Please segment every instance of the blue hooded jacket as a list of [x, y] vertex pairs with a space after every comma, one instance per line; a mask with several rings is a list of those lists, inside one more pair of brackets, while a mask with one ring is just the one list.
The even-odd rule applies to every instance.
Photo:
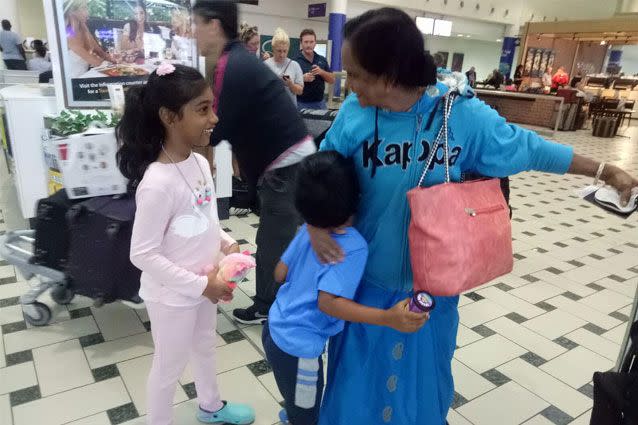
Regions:
[[[354, 160], [361, 187], [362, 195], [355, 226], [369, 244], [369, 257], [361, 286], [372, 285], [388, 291], [406, 292], [412, 290], [412, 274], [409, 255], [408, 232], [410, 213], [406, 193], [417, 185], [432, 144], [443, 122], [443, 95], [452, 87], [461, 93], [453, 105], [449, 121], [449, 155], [450, 179], [459, 182], [464, 172], [493, 177], [503, 177], [530, 170], [558, 173], [566, 173], [573, 159], [573, 148], [544, 140], [534, 132], [508, 123], [494, 110], [473, 95], [472, 89], [448, 75], [443, 76], [444, 80], [428, 90], [409, 112], [394, 112], [378, 109], [378, 143], [375, 143], [375, 123], [376, 107], [360, 107], [355, 93], [348, 97], [321, 146], [321, 150], [335, 150]], [[442, 142], [423, 185], [428, 187], [445, 181], [444, 155]]]

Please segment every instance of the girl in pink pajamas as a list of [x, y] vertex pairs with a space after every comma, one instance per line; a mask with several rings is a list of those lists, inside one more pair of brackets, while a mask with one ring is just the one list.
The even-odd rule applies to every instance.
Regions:
[[147, 388], [147, 424], [152, 425], [168, 425], [173, 423], [173, 400], [178, 380], [190, 359], [194, 374], [199, 406], [196, 417], [203, 423], [251, 424], [254, 420], [254, 410], [247, 405], [222, 401], [216, 380], [215, 333], [218, 300], [232, 298], [232, 291], [227, 283], [217, 278], [217, 268], [206, 275], [203, 271], [206, 266], [217, 263], [225, 255], [240, 251], [237, 243], [219, 227], [212, 175], [207, 159], [191, 151], [193, 146], [204, 146], [209, 143], [210, 133], [218, 121], [212, 109], [213, 97], [211, 89], [199, 72], [193, 68], [177, 65], [164, 64], [151, 74], [146, 85], [132, 87], [128, 90], [124, 115], [116, 130], [119, 145], [118, 160], [121, 171], [130, 181], [131, 188], [135, 188], [137, 208], [132, 236], [130, 257], [133, 264], [142, 270], [140, 296], [144, 299], [151, 322], [155, 351]]

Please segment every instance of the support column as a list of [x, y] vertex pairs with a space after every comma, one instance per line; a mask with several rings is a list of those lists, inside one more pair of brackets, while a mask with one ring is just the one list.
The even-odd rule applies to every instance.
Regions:
[[[343, 30], [346, 20], [347, 0], [331, 0], [329, 4], [329, 33], [328, 38], [331, 43], [331, 51], [330, 60], [331, 70], [335, 72], [342, 71], [341, 51], [343, 43]], [[339, 78], [335, 81], [334, 92], [336, 96], [340, 96], [341, 82]]]

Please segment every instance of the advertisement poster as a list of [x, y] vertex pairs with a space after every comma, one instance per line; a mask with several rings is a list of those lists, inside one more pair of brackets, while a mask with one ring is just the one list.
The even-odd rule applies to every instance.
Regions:
[[527, 77], [531, 76], [533, 66], [533, 62], [535, 55], [536, 49], [534, 48], [529, 48], [526, 56], [525, 59], [523, 75]]
[[451, 70], [454, 72], [462, 72], [463, 63], [464, 59], [464, 54], [462, 53], [453, 53]]
[[197, 52], [192, 33], [190, 13], [191, 0], [55, 0], [56, 22], [60, 46], [60, 55], [67, 107], [104, 107], [109, 105], [108, 84], [132, 85], [143, 84], [154, 69], [164, 61], [197, 67]]
[[540, 70], [540, 65], [544, 51], [540, 49], [536, 51], [534, 58], [532, 70], [532, 77], [537, 78], [541, 77], [542, 76], [542, 72]]
[[505, 37], [503, 42], [500, 60], [499, 65], [499, 71], [505, 76], [509, 78], [510, 76], [516, 48], [519, 42], [519, 39], [514, 37]]
[[449, 52], [442, 52], [440, 51], [435, 54], [435, 60], [437, 57], [437, 55], [439, 55], [438, 57], [441, 63], [437, 63], [437, 66], [439, 66], [443, 68], [447, 68], [448, 60], [449, 56]]
[[539, 72], [542, 76], [545, 72], [547, 68], [549, 65], [549, 60], [551, 53], [551, 51], [547, 50], [543, 52], [543, 53], [539, 67]]
[[554, 67], [555, 57], [555, 53], [552, 51], [551, 51], [548, 59], [548, 63], [547, 66], [550, 67]]

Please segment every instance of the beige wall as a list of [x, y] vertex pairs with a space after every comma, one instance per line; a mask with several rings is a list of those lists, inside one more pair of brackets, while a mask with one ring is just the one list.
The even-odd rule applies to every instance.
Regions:
[[47, 37], [45, 19], [44, 17], [43, 0], [20, 0], [18, 6], [19, 32], [22, 37], [32, 37], [42, 39], [46, 39]]

